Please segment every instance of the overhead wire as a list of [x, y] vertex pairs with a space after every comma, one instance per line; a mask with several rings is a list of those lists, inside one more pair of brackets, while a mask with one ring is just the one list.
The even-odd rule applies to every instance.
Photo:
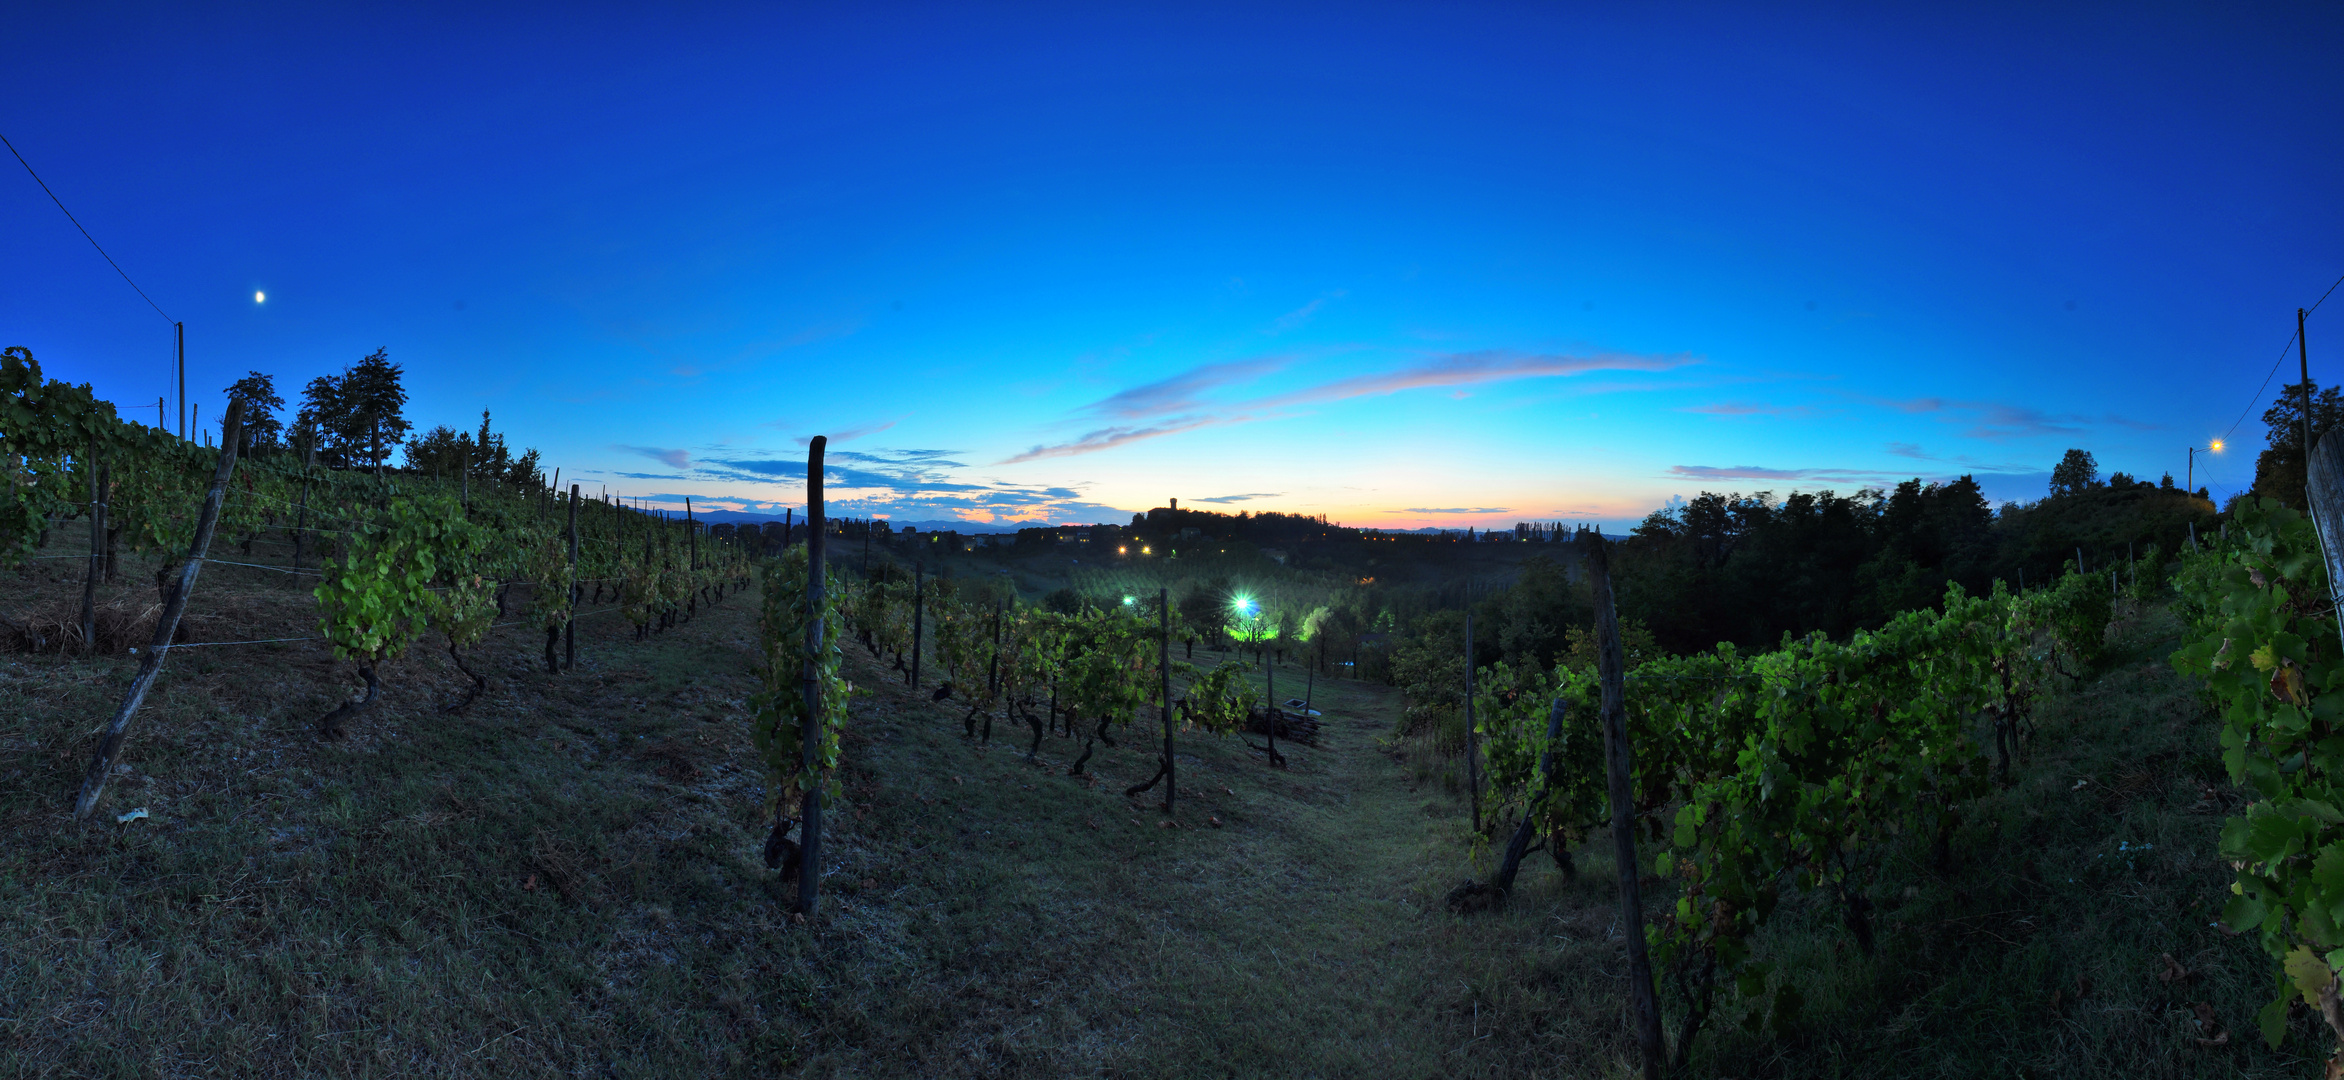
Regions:
[[129, 276], [70, 212], [55, 193], [39, 176], [22, 154], [1, 134], [0, 145], [5, 145], [59, 209], [125, 281], [167, 321], [173, 321]]
[[[2286, 352], [2294, 348], [2301, 330], [2300, 326], [2297, 331], [2292, 332], [2284, 344], [2270, 371], [2239, 416], [2225, 432], [2221, 439], [2228, 441], [2238, 427], [2262, 399], [2262, 395], [2284, 361]], [[2340, 276], [2321, 297], [2305, 310], [2306, 316], [2315, 311], [2340, 285], [2344, 285], [2344, 276]]]

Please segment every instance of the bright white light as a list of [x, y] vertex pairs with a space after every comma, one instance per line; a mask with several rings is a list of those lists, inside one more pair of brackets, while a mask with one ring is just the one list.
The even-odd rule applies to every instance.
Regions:
[[1134, 605], [1136, 601], [1134, 596], [1126, 596], [1122, 598], [1122, 603], [1127, 606]]
[[254, 303], [259, 304], [265, 302], [265, 292], [256, 290], [254, 297]]

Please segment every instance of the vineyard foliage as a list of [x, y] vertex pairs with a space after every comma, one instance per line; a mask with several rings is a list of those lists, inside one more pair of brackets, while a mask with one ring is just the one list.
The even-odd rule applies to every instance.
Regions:
[[2344, 692], [2344, 665], [2319, 535], [2310, 518], [2273, 500], [2250, 500], [2229, 524], [2229, 539], [2184, 560], [2176, 582], [2192, 633], [2172, 658], [2177, 669], [2201, 679], [2220, 713], [2223, 756], [2230, 778], [2254, 799], [2221, 832], [2221, 853], [2234, 865], [2235, 878], [2223, 917], [2233, 931], [2256, 934], [2273, 961], [2276, 995], [2259, 1017], [2262, 1034], [2275, 1048], [2283, 1036], [2290, 1004], [2298, 998], [2313, 1007], [2344, 1040], [2344, 1011], [2338, 1005], [2338, 972], [2344, 969]]
[[[504, 598], [517, 589], [527, 598], [520, 619], [549, 631], [562, 629], [576, 612], [585, 583], [627, 599], [638, 624], [667, 624], [702, 597], [712, 600], [748, 577], [750, 553], [735, 544], [689, 544], [686, 525], [601, 500], [580, 502], [576, 562], [572, 560], [565, 499], [541, 485], [478, 477], [390, 475], [311, 467], [281, 451], [239, 464], [226, 495], [212, 559], [224, 559], [220, 547], [267, 543], [307, 561], [294, 572], [315, 575], [321, 633], [339, 655], [368, 662], [400, 655], [430, 629], [440, 629], [459, 650], [478, 642], [503, 614]], [[0, 566], [27, 557], [55, 521], [87, 513], [97, 465], [109, 473], [108, 546], [159, 554], [166, 569], [186, 551], [218, 452], [149, 426], [127, 422], [88, 388], [46, 379], [27, 349], [0, 352], [0, 451], [11, 476], [0, 514]]]
[[[835, 774], [852, 685], [844, 679], [839, 635], [842, 583], [827, 573], [819, 608], [808, 591], [809, 557], [803, 544], [760, 565], [762, 603], [759, 622], [761, 690], [750, 702], [754, 743], [767, 768], [768, 809], [786, 814], [811, 790], [823, 789], [827, 797], [835, 797]], [[824, 628], [817, 649], [809, 633], [818, 619]], [[813, 753], [805, 752], [810, 739]]]
[[[1679, 885], [1675, 910], [1647, 930], [1656, 957], [1673, 972], [1694, 1031], [1726, 978], [1756, 1005], [1745, 1024], [1783, 1023], [1797, 1013], [1799, 991], [1754, 960], [1750, 944], [1786, 889], [1822, 892], [1839, 906], [1861, 949], [1872, 950], [1867, 891], [1891, 842], [1918, 837], [1942, 851], [1965, 803], [1987, 790], [1994, 774], [1988, 741], [2006, 755], [2023, 728], [2028, 703], [2049, 679], [2078, 674], [2094, 659], [2107, 622], [2107, 580], [2070, 575], [2055, 587], [2015, 596], [2000, 588], [1982, 597], [1951, 587], [1939, 608], [1909, 612], [1840, 643], [1819, 635], [1786, 639], [1776, 651], [1749, 654], [1727, 643], [1691, 656], [1648, 658], [1626, 676], [1627, 722], [1633, 752], [1635, 817], [1642, 839], [1662, 844], [1655, 869]], [[1527, 816], [1535, 833], [1563, 851], [1612, 817], [1604, 783], [1597, 675], [1567, 658], [1548, 672], [1492, 666], [1477, 679], [1477, 714], [1489, 765], [1487, 840]], [[1543, 768], [1550, 708], [1564, 714], [1549, 773]]]

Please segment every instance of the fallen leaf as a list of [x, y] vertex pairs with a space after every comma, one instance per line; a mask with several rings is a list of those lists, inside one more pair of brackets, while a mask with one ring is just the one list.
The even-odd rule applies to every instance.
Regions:
[[1177, 822], [1170, 820], [1159, 821], [1159, 827], [1168, 829], [1177, 828]]
[[1213, 816], [1208, 819], [1210, 827], [1217, 828], [1222, 827], [1222, 822], [1217, 816]]
[[2188, 979], [2193, 973], [2181, 965], [2168, 953], [2164, 953], [2159, 956], [2165, 968], [2155, 974], [2160, 983], [2170, 984]]
[[537, 885], [537, 875], [532, 872], [526, 879], [523, 885], [524, 890], [532, 892], [536, 891]]
[[2210, 1004], [2203, 1002], [2194, 1002], [2191, 1006], [2196, 1018], [2195, 1022], [2199, 1031], [2209, 1033], [2196, 1038], [2196, 1043], [2202, 1047], [2216, 1047], [2226, 1045], [2229, 1041], [2229, 1032], [2214, 1020], [2215, 1011]]

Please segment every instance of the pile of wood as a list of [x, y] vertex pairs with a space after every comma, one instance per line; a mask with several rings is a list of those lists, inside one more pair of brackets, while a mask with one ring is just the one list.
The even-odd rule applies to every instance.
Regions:
[[1259, 710], [1250, 710], [1245, 731], [1256, 734], [1268, 734], [1272, 722], [1276, 723], [1275, 735], [1276, 739], [1293, 741], [1317, 747], [1322, 718], [1279, 709]]

